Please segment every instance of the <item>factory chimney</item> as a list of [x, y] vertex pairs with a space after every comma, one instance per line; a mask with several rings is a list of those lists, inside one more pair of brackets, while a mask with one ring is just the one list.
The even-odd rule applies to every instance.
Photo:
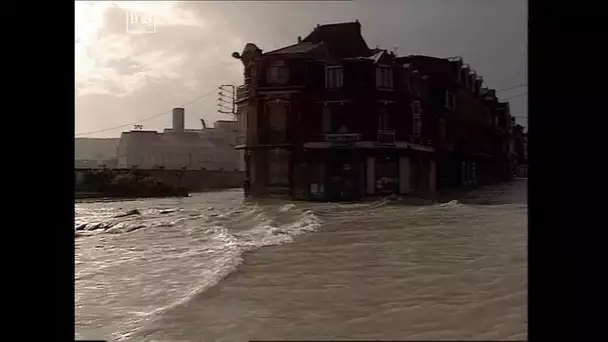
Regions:
[[184, 112], [184, 108], [174, 108], [173, 111], [173, 131], [176, 132], [184, 132], [184, 118], [185, 114]]

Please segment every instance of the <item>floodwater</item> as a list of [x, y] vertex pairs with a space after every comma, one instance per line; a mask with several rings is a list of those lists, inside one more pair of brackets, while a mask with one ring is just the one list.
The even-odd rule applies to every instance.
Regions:
[[[199, 194], [184, 199], [151, 199], [131, 201], [76, 203], [76, 338], [139, 341], [208, 341], [370, 339], [431, 340], [462, 339], [525, 340], [527, 328], [527, 227], [526, 180], [517, 181], [476, 190], [448, 203], [427, 205], [411, 205], [385, 200], [355, 204], [271, 201], [243, 203], [242, 192], [237, 190]], [[114, 217], [133, 209], [139, 210], [140, 215]]]

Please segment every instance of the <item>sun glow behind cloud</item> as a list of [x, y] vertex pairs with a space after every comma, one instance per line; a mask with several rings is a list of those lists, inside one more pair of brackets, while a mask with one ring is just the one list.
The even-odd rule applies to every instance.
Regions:
[[[297, 36], [306, 34], [317, 25], [359, 19], [363, 24], [363, 34], [369, 45], [389, 48], [398, 45], [400, 54], [428, 54], [436, 56], [462, 56], [483, 75], [486, 85], [500, 89], [526, 82], [526, 3], [522, 0], [511, 0], [483, 2], [483, 6], [464, 0], [443, 1], [429, 0], [425, 1], [399, 1], [377, 7], [373, 2], [262, 2], [250, 1], [236, 2], [224, 1], [150, 2], [75, 2], [76, 133], [91, 132], [136, 121], [187, 103], [221, 84], [240, 84], [242, 80], [242, 64], [230, 56], [233, 51], [241, 52], [246, 42], [253, 42], [266, 51], [295, 43]], [[225, 117], [217, 113], [216, 97], [210, 96], [187, 106], [187, 125], [198, 128], [200, 116], [209, 122]], [[126, 8], [154, 14], [156, 23], [156, 34], [126, 34]], [[526, 96], [512, 99], [512, 113], [526, 116]], [[170, 124], [169, 116], [145, 122], [147, 129], [161, 129]], [[120, 129], [93, 135], [111, 137], [120, 135]], [[432, 25], [433, 22], [444, 22], [443, 26]]]
[[[195, 27], [200, 30], [205, 28], [205, 24], [190, 13], [178, 7], [178, 2], [75, 2], [75, 77], [77, 96], [91, 94], [110, 94], [116, 96], [126, 96], [144, 86], [148, 81], [160, 78], [174, 78], [179, 76], [176, 71], [184, 62], [186, 58], [177, 51], [161, 50], [139, 49], [146, 41], [155, 38], [139, 34], [126, 33], [127, 12], [136, 11], [152, 15], [158, 30], [174, 27]], [[105, 17], [110, 10], [114, 10], [113, 15], [124, 16], [123, 25], [111, 27]], [[132, 72], [121, 72], [115, 65], [133, 65]]]

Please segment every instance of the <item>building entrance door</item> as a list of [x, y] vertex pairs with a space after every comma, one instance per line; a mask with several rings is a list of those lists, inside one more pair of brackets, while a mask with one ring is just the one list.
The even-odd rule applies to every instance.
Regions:
[[359, 196], [358, 186], [357, 188], [358, 180], [358, 164], [353, 160], [343, 160], [339, 161], [331, 162], [328, 193], [330, 201], [344, 201], [357, 200]]

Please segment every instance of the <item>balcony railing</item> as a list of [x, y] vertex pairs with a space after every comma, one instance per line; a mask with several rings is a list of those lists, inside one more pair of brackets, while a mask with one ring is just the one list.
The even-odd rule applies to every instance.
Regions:
[[359, 133], [332, 133], [330, 134], [324, 134], [324, 140], [328, 142], [351, 142], [360, 141], [361, 139], [361, 134]]
[[418, 136], [408, 136], [405, 140], [411, 143], [423, 145], [432, 146], [433, 144], [433, 140]]
[[387, 144], [391, 145], [395, 143], [395, 131], [393, 130], [379, 130], [378, 133], [377, 139], [378, 143], [383, 144]]
[[236, 88], [236, 101], [238, 102], [244, 100], [246, 100], [250, 95], [250, 86], [248, 85], [241, 85]]

